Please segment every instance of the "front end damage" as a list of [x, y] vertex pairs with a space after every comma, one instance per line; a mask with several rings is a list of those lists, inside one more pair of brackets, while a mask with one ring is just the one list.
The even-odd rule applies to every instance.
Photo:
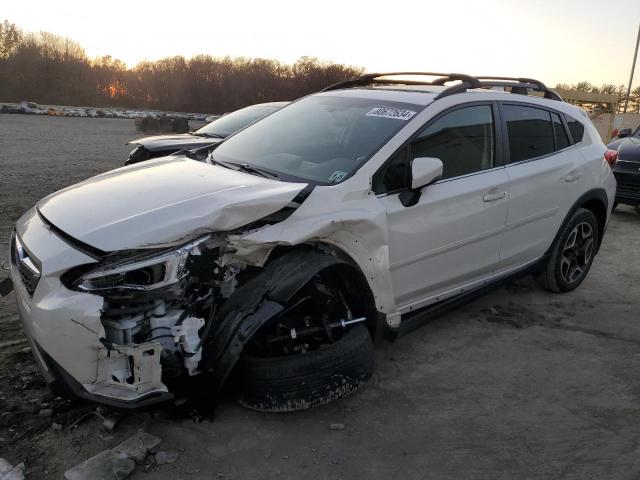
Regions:
[[85, 386], [89, 392], [109, 397], [134, 399], [152, 392], [168, 391], [175, 396], [183, 396], [190, 378], [199, 374], [203, 348], [203, 340], [210, 331], [217, 307], [233, 293], [240, 268], [220, 265], [221, 250], [224, 245], [224, 236], [214, 234], [206, 236], [175, 249], [139, 255], [122, 262], [103, 261], [98, 269], [82, 267], [67, 272], [63, 281], [70, 290], [78, 290], [99, 296], [104, 300], [99, 314], [103, 334], [99, 339], [102, 346], [98, 351], [96, 382]]
[[[265, 356], [293, 355], [316, 349], [339, 338], [349, 326], [375, 316], [375, 304], [369, 293], [357, 287], [364, 284], [357, 270], [347, 259], [331, 251], [310, 245], [287, 251], [277, 251], [276, 245], [262, 245], [259, 261], [251, 255], [242, 256], [233, 245], [233, 240], [265, 229], [286, 219], [295, 209], [295, 204], [234, 231], [207, 234], [178, 246], [111, 254], [98, 258], [81, 243], [64, 237], [36, 210], [30, 211], [14, 236], [14, 244], [29, 245], [31, 256], [39, 264], [38, 280], [32, 289], [21, 274], [21, 257], [12, 254], [12, 275], [26, 332], [45, 377], [61, 393], [117, 407], [132, 408], [189, 397], [202, 410], [210, 410], [215, 404], [220, 389], [246, 348]], [[345, 287], [339, 292], [335, 287], [338, 283]]]

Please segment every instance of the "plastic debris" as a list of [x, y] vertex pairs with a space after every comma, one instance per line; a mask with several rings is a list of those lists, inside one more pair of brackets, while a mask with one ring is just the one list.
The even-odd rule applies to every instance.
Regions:
[[162, 441], [159, 437], [141, 431], [111, 449], [103, 451], [66, 471], [64, 475], [66, 480], [121, 480], [125, 478], [135, 470], [136, 464], [142, 464], [149, 452]]
[[126, 440], [112, 449], [116, 453], [122, 456], [133, 459], [137, 464], [142, 464], [148, 452], [157, 446], [162, 440], [158, 437], [141, 431]]
[[105, 450], [66, 471], [64, 475], [65, 479], [70, 480], [121, 480], [125, 478], [135, 470], [136, 463], [132, 459], [120, 456], [111, 450]]
[[155, 461], [157, 465], [161, 465], [174, 462], [179, 458], [179, 452], [175, 451], [160, 451], [155, 454]]
[[21, 463], [13, 467], [8, 461], [3, 458], [0, 458], [0, 480], [24, 480], [24, 463]]

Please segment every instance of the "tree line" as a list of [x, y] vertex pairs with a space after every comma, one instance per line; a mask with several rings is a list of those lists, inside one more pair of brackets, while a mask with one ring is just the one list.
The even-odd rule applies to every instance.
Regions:
[[131, 69], [119, 60], [108, 56], [89, 58], [79, 43], [73, 40], [47, 32], [33, 33], [24, 31], [6, 20], [0, 26], [0, 101], [13, 102], [28, 100], [43, 104], [76, 105], [102, 107], [122, 107], [210, 113], [224, 113], [250, 104], [272, 101], [291, 100], [319, 90], [331, 84], [361, 75], [363, 69], [305, 57], [299, 58], [292, 66], [275, 60], [256, 58], [219, 58], [208, 55], [198, 55], [191, 58], [176, 56], [154, 61], [143, 61]]
[[[556, 85], [556, 89], [569, 90], [575, 90], [585, 92], [600, 93], [604, 94], [617, 95], [618, 99], [618, 114], [623, 111], [626, 95], [626, 91], [627, 87], [624, 85], [604, 84], [599, 87], [586, 81], [582, 81], [574, 84], [561, 83]], [[630, 91], [627, 113], [640, 113], [640, 86], [638, 86]]]
[[[304, 56], [291, 65], [268, 59], [217, 57], [198, 55], [191, 58], [176, 56], [154, 61], [144, 61], [131, 68], [119, 60], [108, 56], [89, 58], [79, 43], [73, 40], [47, 32], [26, 32], [6, 20], [0, 26], [0, 101], [15, 102], [27, 100], [39, 103], [102, 107], [123, 107], [210, 113], [224, 113], [250, 104], [270, 101], [291, 100], [319, 90], [331, 84], [362, 75], [362, 68], [322, 61]], [[556, 88], [618, 95], [620, 112], [623, 108], [626, 91], [624, 85], [603, 84], [599, 87], [584, 81], [572, 85], [558, 84]], [[628, 112], [640, 113], [640, 85], [631, 91]]]

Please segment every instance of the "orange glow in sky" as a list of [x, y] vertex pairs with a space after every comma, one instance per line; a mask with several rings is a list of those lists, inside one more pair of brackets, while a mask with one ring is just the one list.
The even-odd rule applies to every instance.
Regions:
[[628, 79], [640, 14], [639, 0], [561, 0], [405, 1], [395, 2], [328, 0], [323, 2], [246, 0], [218, 1], [110, 1], [107, 8], [102, 2], [33, 0], [26, 2], [5, 0], [0, 11], [0, 20], [5, 18], [24, 29], [34, 31], [44, 30], [70, 37], [80, 42], [90, 56], [110, 55], [132, 66], [142, 59], [156, 59], [173, 55], [191, 56], [199, 54], [273, 58], [289, 63], [304, 55], [362, 67], [369, 71], [418, 70], [533, 77], [552, 85], [585, 80], [595, 84], [607, 83], [624, 84]]

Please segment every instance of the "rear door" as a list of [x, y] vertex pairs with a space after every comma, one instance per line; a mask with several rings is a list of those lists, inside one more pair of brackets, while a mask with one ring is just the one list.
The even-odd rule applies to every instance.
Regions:
[[506, 147], [508, 162], [506, 169], [509, 179], [510, 201], [501, 259], [501, 269], [521, 266], [540, 258], [550, 246], [568, 210], [579, 194], [582, 177], [582, 158], [577, 149], [571, 146], [564, 117], [557, 112], [529, 104], [505, 102], [500, 105], [507, 142]]
[[[419, 307], [457, 293], [456, 289], [491, 274], [498, 266], [501, 242], [507, 214], [508, 178], [497, 153], [499, 143], [496, 139], [496, 107], [490, 102], [458, 106], [441, 114], [425, 126], [406, 146], [401, 149], [378, 171], [373, 180], [374, 188], [387, 213], [390, 268], [396, 304], [403, 310]], [[441, 180], [422, 189], [421, 196], [417, 204], [410, 207], [403, 206], [399, 199], [399, 192], [407, 188], [409, 168], [412, 160], [419, 157], [435, 157], [443, 160], [444, 174]]]

